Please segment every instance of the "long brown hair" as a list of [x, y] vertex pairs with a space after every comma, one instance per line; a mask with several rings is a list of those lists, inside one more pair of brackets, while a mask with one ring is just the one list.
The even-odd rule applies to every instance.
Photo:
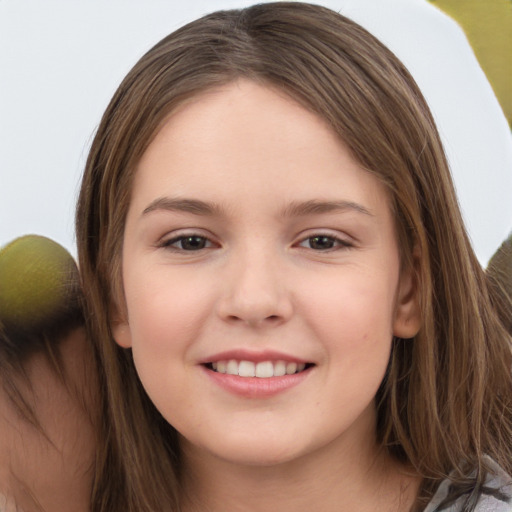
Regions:
[[238, 10], [216, 12], [184, 26], [158, 43], [136, 64], [119, 87], [105, 113], [94, 140], [86, 166], [77, 211], [78, 254], [88, 309], [89, 328], [102, 366], [102, 384], [104, 391], [102, 441], [99, 447], [93, 509], [99, 511], [123, 511], [178, 510], [179, 453], [176, 432], [162, 418], [145, 393], [137, 377], [130, 351], [119, 348], [113, 341], [110, 325], [123, 298], [120, 267], [124, 225], [136, 165], [161, 125], [177, 106], [204, 90], [242, 78], [277, 87], [328, 122], [364, 168], [376, 176], [388, 187], [396, 220], [403, 266], [414, 266], [418, 282], [423, 320], [421, 330], [413, 340], [394, 340], [388, 371], [377, 398], [379, 442], [396, 458], [413, 468], [425, 480], [417, 502], [425, 502], [437, 482], [451, 472], [458, 482], [472, 481], [477, 492], [485, 475], [484, 453], [492, 457], [506, 470], [512, 472], [512, 423], [511, 342], [493, 307], [493, 298], [466, 234], [445, 157], [432, 116], [416, 84], [398, 58], [359, 25], [326, 8], [302, 3], [276, 2]]

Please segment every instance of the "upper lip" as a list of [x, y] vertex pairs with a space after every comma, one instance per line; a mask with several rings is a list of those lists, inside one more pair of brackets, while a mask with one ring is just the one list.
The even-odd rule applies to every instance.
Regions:
[[214, 362], [231, 360], [242, 361], [250, 361], [255, 363], [267, 361], [279, 361], [301, 363], [310, 363], [311, 361], [298, 357], [277, 351], [273, 350], [267, 350], [253, 351], [245, 349], [235, 349], [216, 353], [203, 359], [198, 363], [202, 364], [206, 364]]

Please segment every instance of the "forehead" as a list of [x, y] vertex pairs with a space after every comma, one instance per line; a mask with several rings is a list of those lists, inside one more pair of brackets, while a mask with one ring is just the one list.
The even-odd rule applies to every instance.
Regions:
[[[225, 201], [239, 196], [243, 191], [263, 193], [273, 196], [277, 202], [287, 201], [289, 195], [292, 200], [307, 200], [311, 197], [338, 200], [344, 189], [351, 188], [352, 200], [356, 201], [385, 199], [387, 195], [379, 182], [361, 167], [338, 136], [322, 118], [308, 110], [281, 90], [243, 80], [204, 92], [190, 99], [171, 114], [156, 135], [139, 162], [135, 177], [133, 195], [134, 200], [143, 197], [146, 202], [165, 191], [175, 196], [194, 194], [210, 198], [215, 201]], [[248, 194], [248, 199], [254, 199], [255, 195]]]

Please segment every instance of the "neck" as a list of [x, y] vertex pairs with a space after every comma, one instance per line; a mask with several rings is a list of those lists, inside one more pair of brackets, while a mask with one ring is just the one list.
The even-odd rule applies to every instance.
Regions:
[[[206, 510], [210, 512], [262, 512], [270, 510], [278, 510], [282, 512], [308, 512], [315, 509], [324, 512], [338, 512], [342, 510], [364, 512], [405, 512], [411, 510], [420, 484], [420, 479], [394, 461], [385, 451], [366, 444], [348, 446], [338, 439], [312, 454], [307, 454], [293, 460], [271, 465], [246, 465], [230, 462], [199, 450], [183, 440], [182, 445], [184, 495], [182, 512], [200, 512]], [[363, 435], [360, 440], [369, 438]]]

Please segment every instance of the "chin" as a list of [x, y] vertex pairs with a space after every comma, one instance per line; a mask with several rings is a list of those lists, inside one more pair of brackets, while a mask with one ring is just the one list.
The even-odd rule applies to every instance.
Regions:
[[244, 435], [238, 438], [231, 433], [224, 432], [222, 436], [210, 438], [215, 440], [214, 444], [208, 442], [204, 443], [189, 440], [185, 442], [188, 451], [194, 452], [198, 455], [208, 453], [215, 458], [231, 464], [250, 467], [269, 467], [284, 464], [300, 457], [308, 451], [306, 447], [287, 444], [285, 438], [269, 439], [269, 436], [261, 435]]
[[217, 453], [216, 455], [227, 462], [241, 466], [254, 467], [270, 467], [282, 465], [297, 459], [300, 455], [298, 453], [290, 452], [285, 452], [277, 453], [273, 450], [261, 449], [255, 449], [251, 450], [243, 450], [231, 453]]

